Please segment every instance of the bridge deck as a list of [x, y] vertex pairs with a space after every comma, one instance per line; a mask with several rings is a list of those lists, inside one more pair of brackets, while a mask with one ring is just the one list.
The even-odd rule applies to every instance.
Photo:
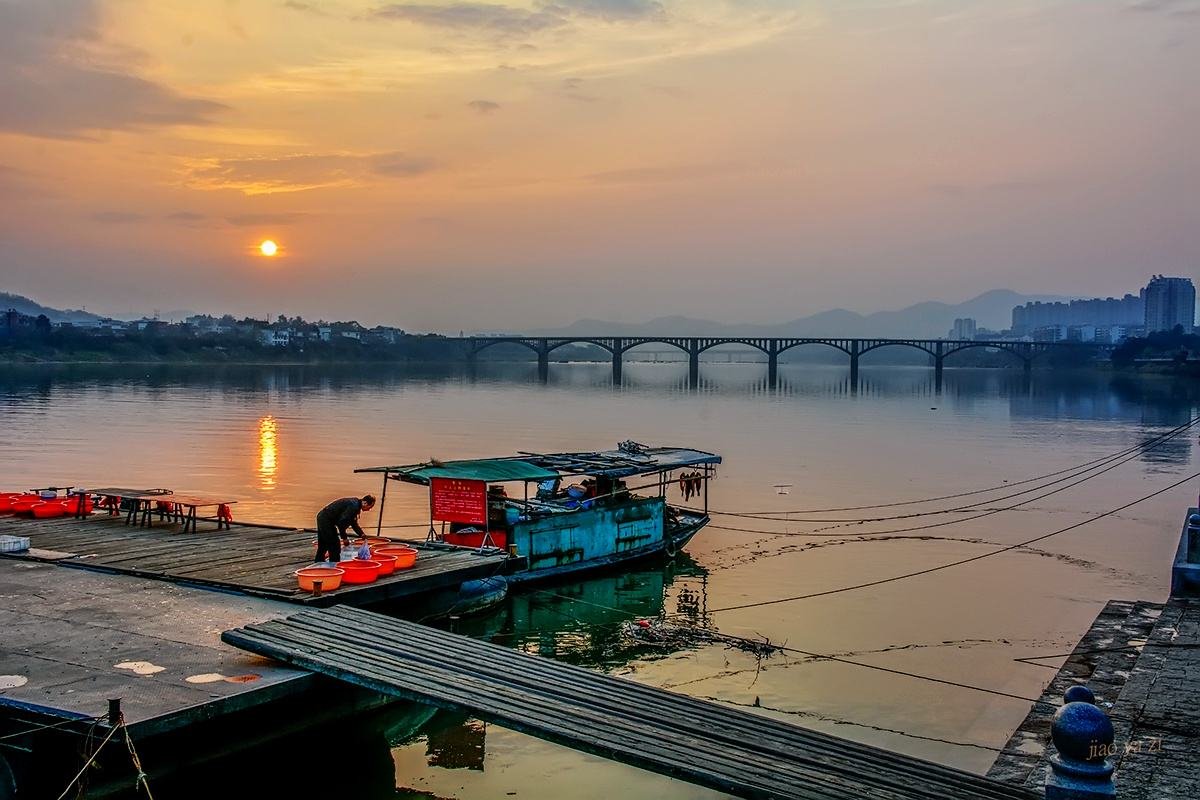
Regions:
[[743, 797], [821, 799], [870, 797], [879, 800], [1036, 798], [1038, 794], [971, 774], [785, 724], [761, 716], [373, 613], [332, 608], [226, 631], [221, 638], [229, 644], [387, 694], [456, 710], [561, 744]]

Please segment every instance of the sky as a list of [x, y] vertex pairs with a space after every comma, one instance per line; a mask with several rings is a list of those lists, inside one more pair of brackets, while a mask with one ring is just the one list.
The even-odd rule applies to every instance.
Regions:
[[[438, 331], [532, 329], [588, 318], [634, 321], [677, 314], [729, 322], [780, 322], [836, 306], [870, 312], [929, 299], [960, 301], [995, 287], [1033, 293], [1107, 296], [1137, 290], [1153, 273], [1200, 276], [1200, 0], [530, 0], [387, 2], [372, 0], [0, 0], [0, 287], [54, 306], [117, 313], [180, 309], [261, 316], [283, 313]], [[279, 243], [274, 258], [258, 252], [265, 238]]]

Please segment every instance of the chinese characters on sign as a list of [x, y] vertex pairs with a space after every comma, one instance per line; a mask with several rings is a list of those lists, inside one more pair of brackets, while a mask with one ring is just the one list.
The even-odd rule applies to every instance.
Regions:
[[431, 507], [431, 518], [437, 520], [486, 526], [487, 512], [486, 482], [482, 481], [447, 478], [432, 478], [430, 487]]

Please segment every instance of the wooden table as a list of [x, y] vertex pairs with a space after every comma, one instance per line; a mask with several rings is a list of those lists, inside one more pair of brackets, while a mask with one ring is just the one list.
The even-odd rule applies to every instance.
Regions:
[[236, 500], [173, 494], [165, 498], [159, 498], [162, 502], [171, 504], [174, 508], [172, 514], [176, 520], [183, 523], [182, 533], [195, 532], [198, 520], [197, 509], [203, 507], [214, 507], [218, 510], [216, 514], [217, 530], [230, 529], [232, 518], [229, 508]]
[[[137, 520], [143, 505], [149, 506], [149, 502], [155, 499], [161, 499], [174, 493], [168, 489], [138, 489], [115, 487], [107, 487], [87, 490], [86, 494], [95, 495], [101, 497], [101, 507], [107, 507], [110, 516], [119, 515], [122, 501], [127, 500], [132, 501], [126, 517], [126, 524], [133, 525]], [[76, 516], [86, 516], [82, 509], [86, 505], [82, 503]], [[144, 521], [143, 525], [149, 525], [148, 521]]]

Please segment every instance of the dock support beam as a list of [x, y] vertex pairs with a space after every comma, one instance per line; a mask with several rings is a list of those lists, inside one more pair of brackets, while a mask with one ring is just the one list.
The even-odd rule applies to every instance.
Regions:
[[615, 337], [612, 341], [612, 376], [614, 385], [619, 386], [622, 381], [623, 355], [623, 340]]
[[700, 348], [698, 339], [693, 338], [688, 340], [689, 372], [689, 385], [693, 387], [698, 386]]

